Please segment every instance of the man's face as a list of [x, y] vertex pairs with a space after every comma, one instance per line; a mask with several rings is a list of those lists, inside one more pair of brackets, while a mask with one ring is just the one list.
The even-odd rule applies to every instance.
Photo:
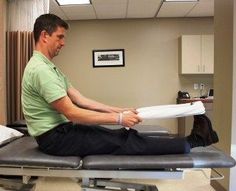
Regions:
[[62, 27], [57, 27], [56, 31], [51, 34], [51, 37], [49, 34], [47, 38], [48, 39], [47, 41], [48, 49], [49, 57], [50, 55], [51, 59], [59, 54], [59, 52], [61, 49], [65, 44], [65, 37], [66, 29], [65, 29]]

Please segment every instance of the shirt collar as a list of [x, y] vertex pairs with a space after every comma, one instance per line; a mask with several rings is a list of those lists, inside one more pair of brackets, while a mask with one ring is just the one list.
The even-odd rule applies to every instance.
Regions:
[[54, 62], [52, 62], [44, 55], [39, 51], [34, 50], [33, 52], [33, 56], [34, 56], [41, 59], [47, 64], [51, 67], [53, 68], [57, 67], [52, 63]]

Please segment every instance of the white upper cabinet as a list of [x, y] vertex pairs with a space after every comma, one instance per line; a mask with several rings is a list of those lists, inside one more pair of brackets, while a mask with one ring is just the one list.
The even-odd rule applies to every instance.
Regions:
[[214, 35], [183, 35], [181, 38], [181, 62], [180, 73], [183, 74], [213, 74], [214, 70]]
[[201, 36], [202, 48], [202, 62], [203, 72], [209, 74], [213, 74], [214, 72], [214, 35], [203, 35]]

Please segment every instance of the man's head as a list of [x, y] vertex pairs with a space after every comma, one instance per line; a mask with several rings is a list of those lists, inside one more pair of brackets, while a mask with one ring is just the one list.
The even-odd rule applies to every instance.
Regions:
[[37, 48], [35, 49], [40, 51], [46, 56], [50, 59], [51, 59], [57, 55], [62, 47], [65, 45], [65, 33], [66, 31], [69, 27], [67, 23], [63, 20], [57, 16], [52, 14], [46, 14], [39, 16], [36, 20], [34, 26], [34, 30], [33, 30], [36, 47]]
[[37, 43], [39, 39], [40, 35], [42, 31], [45, 31], [50, 35], [54, 32], [56, 31], [57, 27], [61, 27], [67, 30], [69, 27], [69, 25], [63, 20], [59, 17], [53, 14], [45, 14], [38, 17], [35, 22], [33, 31], [35, 43]]

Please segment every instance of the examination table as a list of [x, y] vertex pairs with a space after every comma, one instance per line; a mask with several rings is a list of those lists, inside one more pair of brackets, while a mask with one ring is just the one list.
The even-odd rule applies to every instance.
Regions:
[[[192, 149], [190, 154], [154, 155], [120, 155], [95, 155], [87, 156], [83, 158], [79, 157], [63, 157], [47, 155], [39, 151], [36, 141], [32, 137], [24, 136], [0, 148], [0, 175], [8, 177], [15, 176], [22, 176], [23, 184], [31, 184], [31, 180], [30, 177], [69, 177], [81, 179], [82, 181], [81, 185], [83, 190], [87, 191], [100, 190], [110, 190], [115, 187], [123, 190], [130, 188], [137, 190], [156, 191], [158, 190], [156, 186], [152, 185], [134, 184], [112, 181], [112, 179], [179, 179], [184, 178], [184, 174], [185, 170], [199, 170], [205, 168], [229, 168], [235, 166], [236, 163], [234, 159], [218, 149], [212, 146], [206, 147], [200, 147]], [[164, 133], [165, 137], [167, 132], [163, 131], [159, 134], [154, 132], [148, 135], [153, 136], [159, 136]], [[218, 178], [222, 178], [220, 175]]]

